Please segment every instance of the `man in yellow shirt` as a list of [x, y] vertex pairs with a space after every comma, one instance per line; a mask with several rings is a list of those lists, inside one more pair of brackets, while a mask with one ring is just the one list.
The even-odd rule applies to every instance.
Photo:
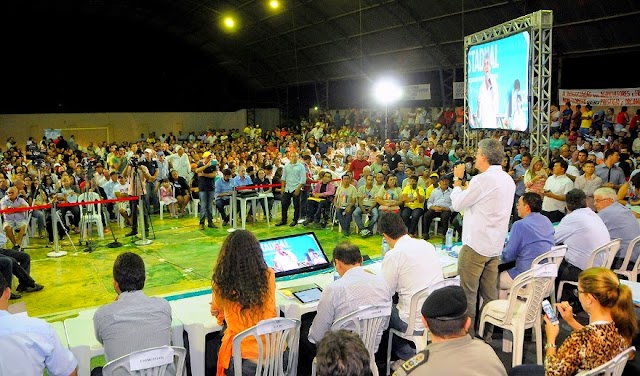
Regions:
[[408, 229], [409, 234], [414, 237], [417, 235], [417, 231], [418, 223], [424, 212], [425, 189], [417, 185], [417, 176], [412, 175], [407, 177], [408, 183], [402, 191], [401, 200], [404, 204], [404, 206], [401, 212], [401, 216]]
[[585, 107], [585, 111], [582, 112], [581, 119], [581, 124], [579, 132], [580, 136], [584, 137], [586, 135], [589, 133], [592, 123], [593, 119], [593, 115], [592, 106], [588, 104]]

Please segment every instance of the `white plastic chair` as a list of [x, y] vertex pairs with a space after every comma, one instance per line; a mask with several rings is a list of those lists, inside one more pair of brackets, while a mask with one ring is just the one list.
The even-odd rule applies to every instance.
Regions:
[[193, 216], [197, 218], [199, 214], [199, 202], [200, 202], [199, 198], [191, 198], [190, 202], [191, 204], [191, 209], [190, 209], [193, 215]]
[[[558, 269], [563, 260], [568, 248], [566, 245], [559, 245], [551, 248], [551, 250], [538, 256], [532, 261], [531, 268], [536, 268], [536, 265], [542, 265], [546, 263], [552, 263], [556, 265], [556, 269]], [[552, 306], [555, 306], [556, 301], [555, 290], [555, 276], [553, 282], [551, 285], [550, 290], [546, 296], [550, 296], [551, 300]]]
[[619, 354], [611, 360], [600, 366], [596, 368], [590, 370], [577, 373], [576, 376], [594, 376], [598, 375], [603, 376], [621, 376], [623, 372], [627, 362], [632, 352], [635, 352], [635, 347], [631, 346]]
[[[83, 238], [88, 233], [86, 232], [91, 231], [91, 223], [96, 225], [98, 234], [100, 239], [104, 239], [104, 232], [102, 218], [102, 208], [100, 203], [96, 204], [92, 204], [80, 207], [80, 230]], [[78, 197], [78, 202], [89, 202], [98, 201], [101, 199], [98, 193], [94, 192], [85, 192]]]
[[[258, 349], [259, 355], [256, 370], [256, 375], [282, 376], [286, 375], [291, 376], [295, 376], [297, 367], [299, 338], [300, 332], [300, 320], [281, 318], [274, 318], [260, 321], [256, 326], [247, 329], [237, 334], [233, 340], [233, 348], [234, 376], [242, 376], [242, 369], [241, 344], [244, 339], [250, 336], [254, 337], [258, 344]], [[288, 358], [285, 366], [284, 360], [285, 350], [288, 350]]]
[[162, 346], [133, 352], [128, 355], [123, 356], [108, 363], [103, 367], [102, 374], [105, 376], [110, 376], [118, 374], [122, 374], [122, 371], [126, 371], [130, 376], [161, 376], [166, 375], [167, 369], [170, 364], [175, 364], [176, 376], [181, 376], [184, 372], [186, 353], [186, 349], [182, 347], [168, 346]]
[[537, 364], [542, 364], [542, 340], [541, 317], [541, 303], [550, 290], [554, 277], [533, 274], [538, 270], [532, 269], [520, 274], [516, 277], [510, 290], [509, 299], [498, 299], [485, 304], [480, 317], [479, 334], [484, 336], [484, 325], [489, 323], [512, 332], [515, 341], [512, 358], [512, 366], [522, 364], [524, 337], [525, 330], [533, 328], [535, 333], [537, 360]]
[[[615, 257], [620, 247], [621, 239], [615, 239], [602, 246], [597, 248], [592, 252], [586, 267], [585, 270], [594, 267], [603, 267], [610, 270]], [[578, 287], [578, 281], [568, 281], [562, 280], [559, 285], [557, 297], [558, 302], [561, 299], [564, 285], [568, 284]]]
[[417, 315], [419, 315], [423, 304], [429, 294], [438, 289], [448, 286], [460, 286], [460, 278], [449, 278], [416, 292], [411, 298], [407, 330], [404, 332], [391, 328], [389, 330], [389, 336], [387, 349], [386, 370], [386, 375], [390, 375], [391, 369], [391, 356], [393, 336], [398, 336], [406, 340], [412, 341], [415, 345], [417, 353], [425, 349], [429, 340], [428, 330], [415, 330], [414, 327]]
[[[378, 376], [378, 370], [375, 362], [376, 342], [379, 333], [383, 331], [388, 325], [391, 312], [391, 306], [378, 305], [376, 306], [366, 306], [355, 311], [336, 320], [332, 325], [331, 330], [348, 329], [355, 327], [354, 332], [360, 337], [368, 351], [370, 356], [370, 367], [374, 376]], [[312, 372], [312, 376], [315, 376], [315, 366]]]
[[625, 276], [631, 281], [636, 282], [638, 281], [638, 275], [640, 272], [640, 256], [638, 259], [632, 269], [633, 270], [627, 270], [630, 260], [632, 253], [638, 242], [640, 242], [640, 235], [631, 241], [627, 249], [626, 254], [624, 258], [623, 263], [620, 268], [613, 271], [617, 274]]

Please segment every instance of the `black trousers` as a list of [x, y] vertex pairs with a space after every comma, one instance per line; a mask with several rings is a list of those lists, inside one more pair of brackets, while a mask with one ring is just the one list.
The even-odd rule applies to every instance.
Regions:
[[[18, 280], [20, 285], [29, 286], [33, 286], [35, 282], [30, 276], [30, 257], [27, 253], [13, 250], [11, 249], [0, 249], [0, 259], [8, 259], [11, 263], [11, 273], [16, 276]], [[11, 284], [11, 279], [6, 280]]]
[[565, 215], [563, 212], [559, 211], [553, 211], [549, 212], [545, 211], [541, 211], [541, 214], [547, 217], [553, 223], [555, 223], [560, 222]]
[[[558, 271], [558, 275], [556, 279], [556, 290], [557, 292], [560, 281], [572, 281], [577, 282], [579, 275], [583, 270], [569, 263], [565, 260], [563, 260], [559, 267]], [[560, 299], [562, 301], [574, 302], [578, 300], [574, 292], [575, 288], [573, 285], [565, 285], [563, 288], [563, 293]]]
[[423, 236], [428, 237], [430, 226], [433, 219], [440, 216], [441, 231], [442, 235], [446, 235], [446, 233], [449, 227], [449, 223], [453, 212], [446, 210], [448, 211], [437, 212], [430, 209], [425, 212], [423, 218]]
[[281, 202], [282, 200], [282, 222], [287, 222], [288, 216], [288, 209], [293, 201], [294, 211], [293, 221], [296, 222], [298, 221], [300, 217], [301, 195], [302, 193], [296, 196], [295, 197], [294, 192], [283, 192]]

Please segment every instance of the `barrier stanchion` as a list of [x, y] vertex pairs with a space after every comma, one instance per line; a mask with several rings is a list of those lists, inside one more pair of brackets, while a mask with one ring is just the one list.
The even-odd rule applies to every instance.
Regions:
[[62, 257], [67, 255], [67, 251], [61, 251], [60, 249], [58, 229], [58, 219], [57, 206], [55, 202], [51, 206], [51, 216], [53, 236], [53, 251], [47, 253], [47, 256], [53, 258]]
[[146, 231], [145, 227], [146, 227], [144, 214], [144, 204], [141, 196], [139, 196], [138, 203], [138, 229], [140, 229], [143, 238], [135, 242], [136, 245], [148, 245], [154, 242], [150, 239], [146, 239]]

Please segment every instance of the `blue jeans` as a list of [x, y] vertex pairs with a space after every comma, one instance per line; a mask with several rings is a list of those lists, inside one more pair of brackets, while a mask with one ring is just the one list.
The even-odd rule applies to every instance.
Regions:
[[360, 207], [357, 207], [353, 213], [353, 217], [357, 225], [359, 231], [365, 230], [365, 228], [372, 232], [375, 225], [378, 219], [379, 215], [379, 211], [377, 207], [370, 209], [368, 226], [365, 226], [362, 219], [363, 213]]
[[198, 191], [200, 203], [200, 218], [199, 223], [204, 224], [206, 218], [209, 224], [211, 224], [213, 220], [213, 208], [212, 208], [214, 197], [214, 191], [205, 191], [202, 190]]
[[344, 209], [336, 208], [336, 216], [339, 222], [341, 227], [344, 234], [349, 234], [350, 228], [350, 224], [352, 219], [353, 211], [348, 212]]
[[[392, 349], [398, 358], [404, 360], [408, 360], [416, 354], [415, 349], [413, 349], [408, 341], [398, 337], [394, 336], [392, 344]], [[399, 317], [399, 312], [395, 303], [392, 308], [389, 325], [389, 328], [392, 328], [405, 333], [409, 325]]]

